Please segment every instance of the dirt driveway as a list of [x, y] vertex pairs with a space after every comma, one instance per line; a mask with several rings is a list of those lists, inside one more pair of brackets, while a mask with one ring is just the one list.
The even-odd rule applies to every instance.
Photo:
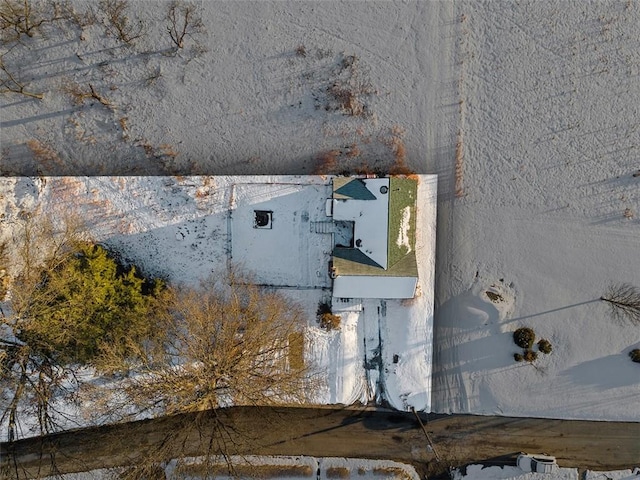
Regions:
[[227, 454], [294, 455], [331, 456], [389, 459], [413, 464], [421, 473], [443, 471], [448, 467], [489, 460], [498, 463], [509, 463], [519, 451], [546, 452], [556, 456], [561, 466], [606, 470], [628, 468], [636, 464], [640, 456], [640, 423], [595, 422], [461, 415], [421, 415], [441, 461], [437, 462], [420, 425], [412, 413], [366, 409], [296, 408], [270, 408], [238, 407], [232, 409], [171, 417], [106, 427], [85, 429], [17, 442], [13, 445], [0, 444], [3, 478], [32, 478], [49, 474], [72, 472], [134, 464], [142, 458], [166, 459], [180, 455], [194, 455], [225, 450]]

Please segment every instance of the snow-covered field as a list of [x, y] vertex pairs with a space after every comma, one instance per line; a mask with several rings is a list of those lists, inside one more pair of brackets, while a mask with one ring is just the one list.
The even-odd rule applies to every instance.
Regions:
[[[634, 2], [465, 2], [459, 5], [458, 68], [462, 103], [461, 140], [463, 147], [463, 197], [439, 202], [434, 397], [435, 411], [587, 419], [640, 421], [640, 370], [626, 355], [640, 344], [639, 327], [614, 321], [600, 298], [610, 283], [625, 282], [640, 286], [640, 176], [633, 176], [639, 169], [640, 128], [637, 105], [640, 98], [640, 51], [637, 47], [640, 6]], [[511, 340], [511, 331], [526, 325], [553, 344], [553, 352], [532, 365], [515, 363], [512, 356], [518, 350]], [[503, 299], [494, 304], [485, 294], [494, 289]]]
[[[416, 172], [439, 174], [433, 391], [428, 400], [433, 411], [639, 421], [640, 370], [626, 357], [629, 350], [640, 346], [638, 328], [613, 322], [599, 298], [611, 282], [640, 283], [640, 182], [638, 107], [640, 99], [640, 5], [632, 1], [494, 1], [324, 2], [278, 1], [202, 2], [202, 16], [207, 32], [187, 38], [187, 48], [176, 56], [162, 55], [170, 45], [163, 21], [165, 3], [133, 1], [130, 15], [152, 27], [132, 48], [105, 36], [100, 23], [28, 39], [3, 58], [33, 91], [46, 94], [42, 101], [19, 96], [0, 95], [1, 172], [5, 174], [126, 174], [130, 173], [301, 174], [313, 171], [319, 157], [338, 168], [385, 167], [402, 157]], [[112, 194], [94, 204], [97, 211], [125, 202], [156, 201], [158, 219], [170, 211], [185, 211], [216, 194], [213, 185], [187, 185], [187, 177], [170, 177], [162, 187], [146, 188], [143, 181], [129, 177], [123, 184], [110, 186]], [[123, 239], [149, 228], [178, 249], [170, 259], [154, 255], [151, 266], [214, 253], [190, 246], [202, 235], [215, 237], [224, 225], [192, 222], [198, 215], [185, 213], [180, 235], [163, 225], [136, 224], [135, 216], [113, 217], [109, 228], [119, 228]], [[532, 365], [514, 363], [510, 331], [529, 325], [555, 349]], [[341, 390], [326, 391], [327, 398], [346, 401], [376, 395], [366, 371], [345, 356]], [[88, 99], [78, 106], [69, 90], [86, 90], [90, 83], [113, 107]], [[352, 91], [355, 110], [341, 111], [331, 93], [333, 85]], [[2, 195], [23, 197], [35, 187], [23, 178]], [[389, 322], [381, 323], [392, 337], [422, 336], [424, 332], [404, 330]], [[92, 194], [71, 178], [59, 195]], [[353, 333], [347, 329], [320, 342], [350, 344]], [[406, 387], [385, 379], [400, 408]], [[363, 322], [357, 322], [365, 338], [373, 337], [365, 301]], [[419, 405], [427, 395], [424, 389], [407, 397]], [[404, 372], [420, 384], [425, 371]], [[493, 303], [485, 292], [496, 294], [503, 300]], [[81, 11], [88, 3], [77, 0], [72, 3]], [[382, 361], [392, 364], [393, 348]], [[201, 261], [202, 273], [211, 266]]]

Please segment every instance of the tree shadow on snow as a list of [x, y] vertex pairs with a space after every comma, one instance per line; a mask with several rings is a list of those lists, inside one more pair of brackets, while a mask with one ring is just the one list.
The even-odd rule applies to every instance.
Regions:
[[499, 321], [499, 313], [496, 307], [489, 302], [484, 300], [470, 290], [451, 298], [439, 306], [435, 307], [435, 327], [437, 332], [438, 327], [450, 327], [462, 329], [481, 329], [488, 325], [496, 325]]
[[622, 387], [640, 383], [640, 377], [637, 371], [637, 365], [632, 362], [625, 349], [624, 352], [583, 362], [564, 371], [560, 374], [566, 377], [570, 377], [572, 383], [597, 388], [603, 390]]

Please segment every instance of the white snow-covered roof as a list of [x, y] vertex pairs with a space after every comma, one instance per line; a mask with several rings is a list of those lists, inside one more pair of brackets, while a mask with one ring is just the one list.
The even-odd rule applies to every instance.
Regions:
[[355, 179], [362, 182], [375, 199], [360, 199], [356, 198], [338, 199], [334, 196], [333, 205], [333, 220], [354, 221], [354, 246], [378, 264], [383, 269], [387, 269], [388, 236], [389, 178], [377, 178], [375, 179]]
[[418, 277], [365, 276], [339, 276], [334, 280], [333, 287], [333, 296], [343, 298], [383, 298], [387, 299], [398, 298], [412, 298], [415, 293]]

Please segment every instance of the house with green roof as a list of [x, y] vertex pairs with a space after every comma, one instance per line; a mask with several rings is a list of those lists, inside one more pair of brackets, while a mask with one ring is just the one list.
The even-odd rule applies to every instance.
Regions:
[[335, 245], [332, 253], [331, 274], [333, 281], [333, 296], [343, 298], [411, 298], [415, 296], [418, 274], [415, 250], [416, 238], [416, 208], [418, 180], [414, 177], [392, 176], [383, 178], [333, 177], [331, 206], [330, 210], [335, 226]]

